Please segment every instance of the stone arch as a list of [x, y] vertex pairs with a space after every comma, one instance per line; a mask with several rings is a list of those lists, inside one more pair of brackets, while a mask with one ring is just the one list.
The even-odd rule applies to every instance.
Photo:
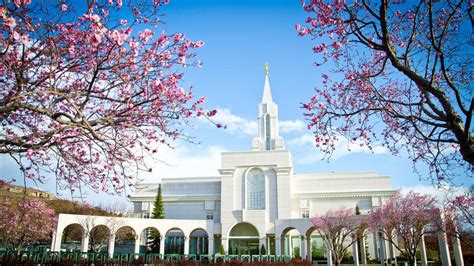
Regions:
[[205, 229], [201, 228], [194, 228], [189, 235], [189, 253], [192, 254], [208, 254], [208, 241], [209, 235], [207, 231]]
[[315, 260], [326, 260], [327, 256], [326, 245], [322, 237], [317, 230], [316, 226], [312, 226], [307, 229], [305, 234], [307, 241], [307, 248], [308, 250], [307, 255], [307, 259], [310, 260], [314, 259]]
[[71, 223], [64, 228], [62, 232], [61, 241], [61, 249], [63, 249], [67, 251], [81, 251], [81, 247], [82, 243], [84, 237], [85, 229], [81, 224], [75, 223]]
[[291, 256], [296, 257], [301, 257], [301, 240], [303, 235], [298, 227], [288, 226], [281, 231], [280, 239], [281, 243], [282, 254]]
[[143, 246], [147, 253], [161, 253], [160, 250], [161, 238], [164, 237], [162, 234], [156, 227], [152, 226], [149, 226], [140, 231], [140, 241], [141, 239], [140, 245], [142, 248]]
[[133, 253], [134, 251], [134, 246], [137, 235], [135, 231], [131, 226], [127, 225], [125, 225], [117, 229], [115, 233], [114, 252], [119, 254], [126, 253]]
[[90, 250], [94, 252], [107, 252], [106, 246], [107, 247], [108, 246], [110, 237], [111, 235], [111, 231], [109, 227], [108, 227], [104, 224], [100, 224], [96, 225], [90, 230], [89, 235], [89, 245], [88, 250]]
[[228, 253], [235, 255], [255, 255], [259, 254], [259, 237], [260, 235], [258, 230], [253, 224], [246, 222], [238, 223], [231, 227], [228, 233], [229, 240], [229, 244]]
[[183, 230], [177, 227], [173, 227], [168, 230], [165, 235], [165, 254], [184, 254], [185, 238], [186, 237]]

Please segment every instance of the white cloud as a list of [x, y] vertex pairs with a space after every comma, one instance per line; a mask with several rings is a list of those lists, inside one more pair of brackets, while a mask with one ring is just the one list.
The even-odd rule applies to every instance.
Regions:
[[[335, 149], [331, 157], [332, 160], [336, 160], [352, 153], [364, 153], [385, 154], [389, 152], [386, 148], [376, 143], [373, 146], [372, 150], [365, 146], [361, 146], [359, 142], [349, 142], [345, 137], [339, 137], [335, 145]], [[292, 139], [287, 142], [288, 145], [293, 146], [297, 149], [302, 147], [311, 148], [311, 152], [307, 152], [308, 148], [304, 155], [295, 162], [301, 165], [314, 163], [314, 162], [322, 160], [324, 157], [324, 153], [319, 150], [315, 145], [315, 139], [313, 135], [309, 134], [304, 134], [300, 136]]]
[[238, 116], [233, 114], [230, 109], [226, 108], [218, 108], [215, 116], [211, 118], [215, 123], [219, 123], [223, 125], [227, 126], [226, 131], [232, 134], [242, 134], [251, 136], [255, 136], [258, 134], [257, 131], [258, 126], [256, 121], [252, 121]]
[[[252, 119], [254, 120], [244, 118], [237, 115], [233, 114], [231, 110], [227, 108], [217, 108], [217, 114], [211, 118], [215, 123], [219, 123], [226, 126], [226, 131], [231, 134], [237, 134], [251, 136], [258, 136], [258, 125], [256, 119]], [[279, 129], [282, 134], [293, 132], [301, 132], [305, 130], [306, 126], [304, 122], [300, 120], [297, 119], [293, 120], [279, 120]]]
[[305, 130], [306, 128], [306, 126], [304, 122], [296, 119], [297, 120], [283, 120], [279, 122], [279, 129], [281, 133], [297, 132], [301, 132]]
[[221, 159], [221, 153], [226, 150], [221, 146], [214, 146], [204, 147], [200, 145], [186, 143], [173, 149], [168, 147], [163, 146], [158, 149], [157, 155], [153, 156], [154, 157], [149, 156], [145, 159], [147, 164], [152, 167], [152, 172], [141, 176], [144, 181], [142, 182], [156, 182], [163, 178], [188, 177], [211, 176], [219, 176], [218, 170], [220, 167]]

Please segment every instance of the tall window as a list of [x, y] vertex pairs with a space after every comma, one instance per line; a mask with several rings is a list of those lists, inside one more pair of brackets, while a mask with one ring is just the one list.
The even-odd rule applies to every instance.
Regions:
[[271, 150], [271, 121], [270, 116], [271, 115], [267, 114], [265, 116], [265, 134], [266, 146], [266, 150]]
[[265, 180], [263, 170], [254, 168], [248, 171], [247, 176], [247, 208], [251, 210], [265, 209]]

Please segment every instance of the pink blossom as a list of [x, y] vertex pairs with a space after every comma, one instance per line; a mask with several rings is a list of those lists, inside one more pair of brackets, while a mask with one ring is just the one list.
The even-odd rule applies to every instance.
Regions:
[[13, 30], [17, 24], [16, 23], [15, 18], [11, 17], [8, 17], [4, 19], [4, 22], [3, 20], [5, 26], [9, 27], [10, 31], [14, 31]]
[[61, 6], [61, 11], [63, 12], [67, 11], [68, 8], [67, 5], [63, 4]]
[[90, 40], [92, 45], [94, 46], [98, 46], [100, 43], [102, 38], [100, 34], [96, 33], [95, 33], [91, 35]]

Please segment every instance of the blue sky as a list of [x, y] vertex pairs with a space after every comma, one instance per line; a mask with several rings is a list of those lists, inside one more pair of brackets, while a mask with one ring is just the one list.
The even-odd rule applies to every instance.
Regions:
[[[376, 148], [375, 155], [364, 150], [349, 153], [343, 142], [330, 162], [321, 161], [321, 153], [313, 146], [311, 133], [306, 129], [303, 114], [300, 104], [309, 100], [312, 95], [314, 87], [320, 84], [322, 70], [312, 65], [316, 58], [311, 50], [312, 44], [309, 38], [298, 37], [295, 28], [295, 23], [304, 23], [307, 16], [297, 1], [250, 1], [172, 0], [163, 9], [165, 16], [161, 19], [167, 22], [156, 31], [166, 30], [168, 33], [183, 32], [192, 40], [202, 40], [206, 43], [204, 47], [198, 50], [198, 59], [204, 63], [203, 68], [190, 68], [185, 70], [184, 86], [192, 85], [195, 96], [207, 96], [206, 109], [216, 109], [220, 111], [214, 120], [228, 125], [228, 130], [218, 129], [208, 123], [199, 120], [193, 121], [195, 127], [186, 129], [187, 133], [194, 136], [199, 145], [183, 142], [176, 143], [174, 150], [161, 150], [158, 159], [165, 163], [155, 162], [152, 174], [143, 177], [146, 181], [157, 182], [160, 177], [199, 176], [217, 176], [221, 151], [249, 151], [252, 137], [256, 135], [257, 106], [262, 96], [264, 80], [264, 63], [269, 62], [269, 77], [274, 101], [279, 105], [280, 131], [293, 155], [295, 173], [340, 171], [341, 172], [376, 171], [380, 174], [391, 176], [393, 187], [425, 187], [429, 190], [430, 183], [421, 181], [412, 171], [411, 160], [393, 156], [380, 147]], [[125, 197], [111, 197], [89, 194], [86, 199], [94, 204], [118, 202], [126, 202]], [[2, 174], [20, 177], [14, 165], [6, 160], [1, 160]], [[54, 193], [55, 187], [53, 181], [39, 186]]]

